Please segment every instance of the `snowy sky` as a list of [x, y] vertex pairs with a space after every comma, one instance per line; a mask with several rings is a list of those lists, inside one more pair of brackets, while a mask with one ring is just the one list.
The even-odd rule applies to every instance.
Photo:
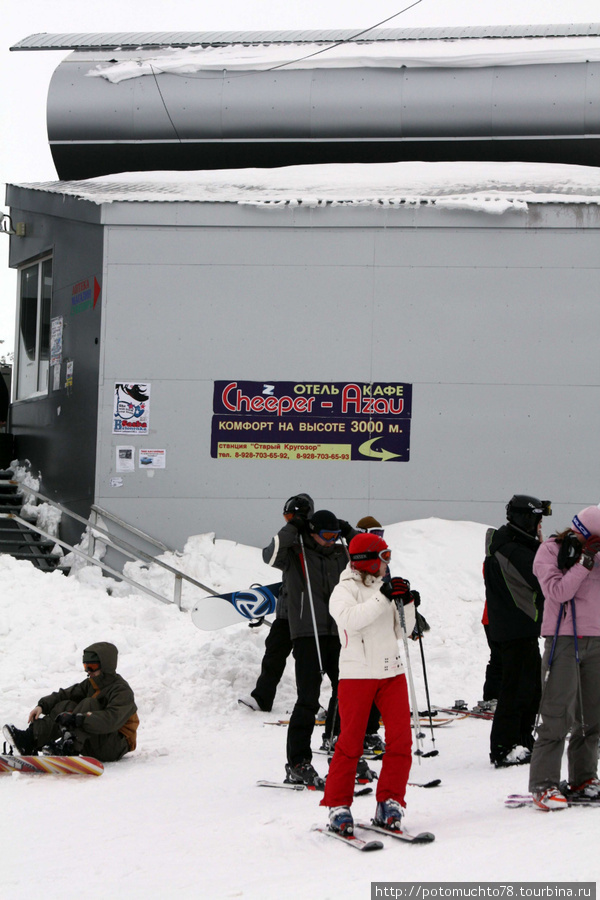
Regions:
[[[32, 33], [45, 32], [249, 30], [344, 28], [363, 29], [380, 23], [409, 5], [410, 1], [378, 0], [367, 5], [361, 0], [267, 0], [252, 4], [238, 0], [223, 0], [218, 4], [205, 5], [199, 21], [197, 3], [187, 0], [131, 0], [126, 4], [119, 0], [103, 0], [102, 4], [83, 3], [79, 0], [26, 0], [19, 4], [7, 2], [0, 4], [0, 32], [2, 39], [0, 50], [0, 122], [3, 130], [0, 148], [0, 182], [23, 182], [52, 180], [56, 175], [47, 143], [45, 108], [48, 86], [52, 73], [67, 53], [52, 51], [21, 53], [10, 53], [8, 47]], [[597, 22], [600, 18], [597, 0], [572, 0], [567, 4], [553, 0], [530, 0], [526, 5], [520, 0], [478, 0], [421, 0], [413, 8], [386, 23], [384, 27], [420, 27], [451, 25], [526, 24]], [[13, 345], [16, 277], [7, 267], [8, 239], [0, 235], [0, 341], [0, 355]]]

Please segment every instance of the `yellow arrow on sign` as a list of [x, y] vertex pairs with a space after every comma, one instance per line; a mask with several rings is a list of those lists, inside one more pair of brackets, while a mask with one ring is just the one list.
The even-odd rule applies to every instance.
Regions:
[[379, 459], [383, 461], [401, 457], [401, 454], [396, 454], [384, 449], [378, 450], [375, 449], [371, 446], [380, 438], [376, 437], [371, 439], [360, 445], [358, 449], [361, 454]]

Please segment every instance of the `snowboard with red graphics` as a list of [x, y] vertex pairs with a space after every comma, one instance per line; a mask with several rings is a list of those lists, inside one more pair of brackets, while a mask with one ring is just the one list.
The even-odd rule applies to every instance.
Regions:
[[82, 756], [34, 756], [0, 755], [0, 774], [19, 772], [26, 774], [83, 775], [100, 776], [104, 770], [103, 763], [94, 758]]

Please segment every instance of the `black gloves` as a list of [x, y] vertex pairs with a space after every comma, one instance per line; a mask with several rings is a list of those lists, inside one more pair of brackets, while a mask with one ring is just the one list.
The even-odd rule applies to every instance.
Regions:
[[560, 543], [559, 551], [557, 559], [557, 567], [563, 571], [567, 571], [579, 560], [582, 549], [582, 545], [574, 533], [568, 532]]
[[308, 520], [300, 515], [296, 514], [289, 520], [288, 524], [291, 524], [301, 534], [306, 532]]
[[415, 609], [419, 606], [421, 602], [420, 593], [416, 590], [411, 590], [410, 593], [411, 596], [415, 606]]
[[57, 724], [66, 729], [78, 728], [82, 728], [85, 717], [84, 713], [61, 712], [56, 718]]
[[351, 525], [346, 521], [338, 518], [338, 521], [342, 537], [348, 539], [351, 534], [353, 530]]
[[591, 570], [594, 566], [595, 555], [600, 551], [600, 536], [595, 535], [591, 535], [585, 542], [582, 547], [581, 554], [579, 561], [586, 569]]
[[399, 577], [395, 577], [388, 582], [384, 582], [379, 591], [388, 599], [393, 602], [397, 600], [401, 600], [405, 604], [413, 601], [410, 589], [410, 583], [406, 580]]

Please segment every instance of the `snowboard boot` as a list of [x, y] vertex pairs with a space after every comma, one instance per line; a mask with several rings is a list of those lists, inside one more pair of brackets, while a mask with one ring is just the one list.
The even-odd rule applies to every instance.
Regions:
[[356, 775], [356, 784], [367, 784], [372, 782], [378, 777], [376, 772], [369, 767], [367, 761], [362, 758], [358, 760]]
[[530, 749], [521, 745], [516, 745], [507, 753], [490, 754], [490, 760], [496, 768], [500, 768], [521, 765], [529, 764], [532, 753]]
[[33, 755], [37, 755], [36, 747], [31, 727], [30, 725], [26, 730], [21, 730], [10, 724], [3, 725], [3, 734], [6, 739], [19, 754], [24, 756]]
[[557, 787], [553, 787], [532, 792], [533, 801], [535, 806], [544, 811], [550, 811], [568, 808], [568, 803], [566, 798]]
[[400, 803], [392, 798], [377, 804], [375, 816], [373, 820], [373, 824], [392, 831], [402, 831], [402, 819], [404, 814], [404, 810]]
[[261, 709], [262, 708], [252, 695], [246, 695], [238, 698], [238, 704], [246, 707], [254, 711], [266, 711]]
[[363, 748], [365, 753], [371, 756], [381, 756], [385, 751], [385, 745], [379, 734], [376, 733], [372, 734], [366, 734], [365, 736]]
[[312, 765], [310, 761], [306, 760], [295, 765], [286, 764], [286, 777], [283, 783], [304, 784], [308, 789], [324, 791], [325, 784], [324, 779], [320, 777]]
[[334, 832], [345, 835], [349, 835], [353, 834], [354, 828], [354, 822], [350, 808], [345, 806], [330, 808], [329, 817], [329, 829]]
[[60, 738], [50, 743], [43, 748], [43, 755], [56, 756], [78, 756], [81, 752], [81, 746], [70, 732], [65, 731]]

